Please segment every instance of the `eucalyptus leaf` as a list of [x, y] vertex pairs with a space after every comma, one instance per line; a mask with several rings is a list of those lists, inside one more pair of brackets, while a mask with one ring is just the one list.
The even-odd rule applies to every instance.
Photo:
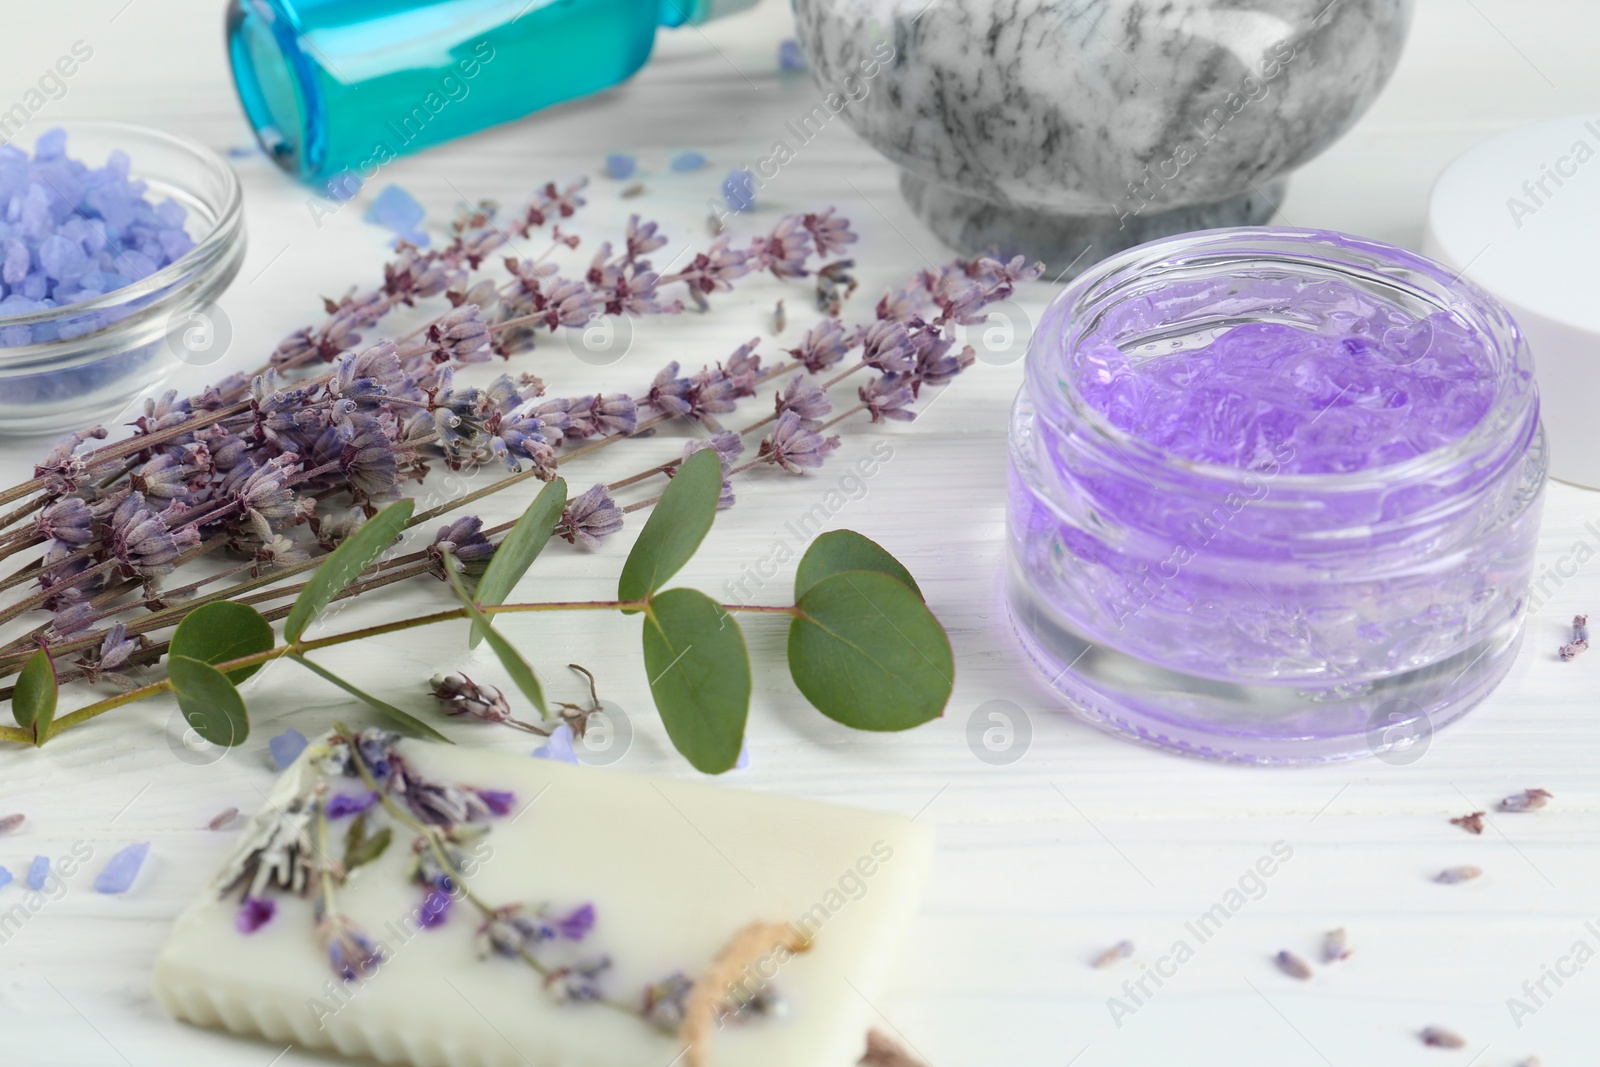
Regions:
[[[546, 483], [512, 529], [500, 542], [476, 587], [475, 598], [479, 604], [497, 605], [502, 603], [539, 555], [549, 540], [566, 504], [568, 491], [566, 481], [558, 477]], [[468, 647], [476, 647], [484, 637], [484, 629], [474, 621]]]
[[345, 848], [342, 863], [346, 876], [352, 871], [379, 858], [389, 846], [392, 840], [392, 829], [386, 826], [371, 835], [367, 835], [368, 813], [364, 811], [354, 819], [345, 835]]
[[236, 688], [226, 675], [208, 663], [182, 655], [169, 655], [167, 666], [170, 681], [185, 719], [200, 737], [213, 744], [230, 748], [243, 743], [248, 738], [249, 726], [246, 707]]
[[795, 595], [797, 599], [818, 582], [834, 574], [846, 571], [874, 571], [885, 574], [899, 581], [921, 597], [921, 592], [914, 578], [901, 563], [879, 544], [852, 530], [838, 530], [821, 534], [810, 543], [797, 568], [795, 580]]
[[444, 568], [451, 585], [472, 619], [474, 627], [481, 630], [484, 637], [516, 686], [540, 713], [541, 717], [549, 717], [541, 686], [533, 669], [504, 636], [495, 630], [487, 616], [482, 612], [466, 589], [459, 572], [459, 563], [452, 557], [447, 557]]
[[12, 708], [14, 719], [21, 728], [33, 730], [35, 745], [41, 745], [48, 734], [57, 707], [58, 685], [55, 670], [47, 650], [41, 647], [30, 658], [17, 678], [12, 697]]
[[[170, 643], [170, 654], [185, 656], [213, 665], [270, 650], [274, 647], [275, 637], [270, 623], [253, 607], [228, 601], [217, 601], [197, 608], [186, 615], [176, 628]], [[231, 682], [240, 683], [258, 671], [262, 665], [256, 664], [224, 672]]]
[[715, 450], [708, 447], [692, 455], [680, 466], [653, 509], [624, 565], [619, 581], [618, 598], [625, 601], [643, 600], [662, 587], [695, 553], [713, 523], [722, 484], [721, 462]]
[[316, 570], [295, 601], [284, 625], [284, 637], [290, 644], [296, 642], [319, 613], [388, 549], [404, 529], [414, 510], [414, 502], [408, 498], [386, 506], [341, 543]]
[[292, 653], [290, 658], [314, 673], [360, 700], [414, 734], [448, 743], [453, 743], [449, 738], [415, 716], [368, 693], [301, 655]]
[[752, 687], [751, 668], [741, 630], [736, 620], [705, 594], [689, 588], [676, 588], [651, 596], [643, 628], [643, 655], [652, 695], [672, 743], [698, 770], [715, 775], [735, 766], [741, 749]]
[[798, 615], [791, 624], [787, 650], [792, 677], [806, 698], [827, 716], [856, 729], [886, 731], [907, 729], [939, 717], [950, 695], [954, 672], [952, 651], [944, 630], [915, 592], [889, 575], [874, 571], [844, 571], [820, 580], [797, 598]]

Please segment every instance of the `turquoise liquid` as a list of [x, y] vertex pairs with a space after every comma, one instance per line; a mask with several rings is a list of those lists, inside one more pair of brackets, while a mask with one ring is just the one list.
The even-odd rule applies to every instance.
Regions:
[[226, 24], [229, 53], [240, 101], [264, 149], [285, 171], [310, 182], [351, 174], [365, 180], [399, 156], [610, 87], [630, 77], [649, 58], [657, 24], [678, 25], [695, 15], [691, 0], [231, 0]]

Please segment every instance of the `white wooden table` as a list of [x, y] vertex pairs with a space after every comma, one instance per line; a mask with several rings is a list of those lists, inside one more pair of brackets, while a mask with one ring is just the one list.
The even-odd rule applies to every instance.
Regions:
[[[1600, 950], [1600, 797], [1599, 652], [1563, 665], [1552, 656], [1569, 616], [1600, 607], [1600, 567], [1581, 568], [1533, 621], [1521, 660], [1494, 696], [1405, 767], [1372, 760], [1313, 770], [1250, 770], [1182, 760], [1115, 741], [1061, 713], [1012, 640], [1000, 601], [1005, 421], [1021, 365], [977, 365], [915, 425], [884, 431], [894, 455], [832, 521], [878, 538], [910, 565], [953, 637], [960, 673], [946, 718], [905, 736], [856, 735], [811, 712], [780, 670], [760, 671], [750, 730], [753, 766], [726, 778], [728, 788], [775, 791], [919, 815], [939, 828], [934, 878], [890, 992], [872, 1007], [934, 1067], [1511, 1064], [1534, 1052], [1548, 1064], [1594, 1064], [1600, 1057], [1600, 963], [1576, 971], [1518, 1029], [1506, 1004], [1577, 944]], [[310, 735], [349, 710], [330, 689], [283, 665], [249, 684], [255, 730], [248, 744], [213, 762], [183, 762], [168, 744], [174, 706], [157, 700], [123, 709], [36, 752], [0, 753], [0, 812], [26, 811], [26, 829], [0, 841], [0, 862], [19, 875], [33, 854], [63, 855], [80, 839], [95, 850], [87, 870], [0, 944], [0, 1063], [23, 1065], [301, 1065], [332, 1060], [178, 1025], [163, 1014], [149, 992], [150, 963], [173, 917], [220, 860], [230, 837], [200, 828], [227, 805], [253, 811], [271, 778], [265, 741], [290, 724]], [[656, 217], [681, 241], [705, 242], [704, 203], [728, 167], [757, 159], [816, 95], [806, 78], [776, 75], [775, 44], [793, 31], [784, 5], [768, 0], [758, 11], [706, 29], [665, 33], [653, 64], [623, 90], [394, 165], [379, 179], [403, 183], [440, 219], [463, 197], [517, 203], [537, 181], [598, 170], [607, 150], [636, 151], [649, 193], [622, 202], [618, 183], [598, 179], [580, 232], [613, 236], [630, 209]], [[1594, 107], [1600, 95], [1600, 7], [1591, 0], [1421, 0], [1413, 35], [1394, 82], [1356, 130], [1295, 178], [1282, 217], [1416, 245], [1430, 182], [1455, 153], [1506, 126]], [[161, 126], [223, 148], [248, 143], [224, 69], [220, 2], [77, 0], [8, 10], [0, 43], [0, 104], [18, 99], [76, 39], [95, 54], [33, 121], [29, 139], [57, 115], [114, 116]], [[249, 260], [224, 302], [236, 339], [223, 367], [252, 367], [283, 333], [315, 319], [319, 297], [374, 276], [385, 236], [358, 219], [364, 200], [317, 227], [303, 193], [256, 157], [238, 163], [248, 193]], [[946, 254], [898, 200], [893, 170], [837, 122], [782, 170], [756, 217], [836, 203], [861, 229], [862, 309], [885, 287]], [[520, 617], [506, 624], [566, 698], [580, 692], [559, 665], [575, 659], [596, 671], [604, 694], [631, 712], [636, 737], [623, 769], [686, 776], [650, 708], [633, 619]], [[782, 285], [745, 286], [716, 315], [649, 324], [621, 363], [596, 370], [554, 344], [529, 359], [558, 395], [606, 385], [638, 391], [668, 358], [709, 362], [759, 332]], [[803, 479], [764, 478], [746, 487], [681, 580], [712, 590], [760, 562], [878, 436], [855, 428], [832, 469]], [[426, 630], [328, 657], [333, 667], [391, 699], [425, 707], [419, 686], [430, 668], [463, 665], [494, 681], [499, 668]], [[552, 552], [524, 584], [528, 597], [603, 597], [627, 546], [623, 538], [595, 556]], [[1032, 742], [1020, 761], [999, 768], [976, 759], [966, 740], [969, 717], [992, 699], [1026, 709]], [[1546, 509], [1541, 563], [1595, 544], [1600, 496], [1553, 484]], [[1210, 908], [1278, 841], [1293, 857], [1203, 946], [1184, 927]], [[1197, 952], [1119, 1027], [1106, 1001], [1184, 938]], [[1301, 984], [1270, 964], [1282, 947], [1312, 959], [1325, 929], [1347, 926], [1356, 954]], [[88, 886], [103, 859], [132, 840], [152, 841], [149, 863], [130, 894], [106, 898]], [[1491, 815], [1480, 839], [1446, 821], [1530, 785], [1552, 790], [1556, 801], [1538, 815]], [[612, 450], [606, 461], [569, 476], [582, 483], [676, 452], [675, 437]], [[339, 625], [443, 603], [443, 592], [420, 583], [401, 597], [350, 609]], [[757, 663], [781, 664], [782, 628], [747, 625]], [[698, 175], [665, 174], [668, 151], [697, 147], [714, 165]], [[1438, 868], [1467, 862], [1487, 871], [1478, 882], [1445, 888], [1428, 880]], [[1416, 1034], [1433, 1023], [1465, 1035], [1464, 1052], [1424, 1048]], [[1134, 959], [1101, 971], [1086, 961], [1123, 937], [1137, 944]], [[513, 732], [452, 727], [471, 743], [526, 750]], [[12, 443], [0, 450], [0, 475], [23, 472], [39, 445]], [[802, 294], [790, 291], [790, 338], [811, 322]], [[498, 522], [519, 506], [505, 499], [483, 511]], [[1019, 302], [1033, 315], [1049, 296], [1043, 288]], [[16, 886], [0, 890], [0, 909], [22, 899]], [[197, 385], [215, 372], [185, 371], [181, 384]]]

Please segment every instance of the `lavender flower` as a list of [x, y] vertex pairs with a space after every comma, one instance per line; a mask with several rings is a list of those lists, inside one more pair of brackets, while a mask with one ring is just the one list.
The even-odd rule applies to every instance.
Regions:
[[812, 236], [818, 255], [824, 256], [841, 252], [849, 245], [857, 241], [858, 237], [850, 228], [849, 219], [835, 215], [835, 208], [830, 207], [822, 213], [808, 213], [803, 218], [803, 224]]
[[683, 459], [686, 460], [699, 451], [712, 448], [717, 452], [722, 470], [723, 478], [717, 507], [720, 511], [732, 507], [735, 502], [735, 495], [729, 477], [731, 466], [744, 450], [743, 440], [739, 434], [729, 431], [722, 431], [706, 439], [698, 439], [688, 442], [684, 448]]
[[34, 477], [45, 481], [47, 489], [53, 493], [62, 494], [75, 492], [87, 469], [83, 460], [75, 453], [87, 440], [101, 440], [107, 436], [107, 431], [98, 424], [86, 430], [70, 434], [61, 440], [34, 468]]
[[166, 517], [150, 511], [141, 494], [135, 492], [128, 495], [112, 514], [108, 548], [121, 564], [121, 568], [128, 576], [157, 577], [170, 571], [178, 556], [199, 543], [199, 536], [191, 525], [170, 530]]
[[385, 960], [383, 949], [362, 931], [347, 916], [333, 914], [323, 916], [317, 927], [317, 936], [324, 946], [330, 966], [335, 975], [347, 981], [370, 978]]
[[583, 397], [574, 401], [568, 413], [567, 437], [571, 439], [584, 439], [589, 437], [633, 433], [637, 426], [637, 406], [631, 397], [621, 394], [611, 394], [604, 396]]
[[596, 548], [604, 538], [620, 530], [623, 524], [623, 512], [617, 506], [603, 485], [597, 484], [566, 505], [553, 533], [572, 543], [580, 543], [587, 548]]
[[807, 383], [804, 375], [797, 374], [775, 398], [776, 413], [780, 416], [791, 410], [799, 416], [805, 428], [816, 431], [824, 418], [832, 412], [832, 404], [825, 391], [819, 387]]
[[806, 427], [798, 414], [791, 411], [780, 416], [772, 432], [760, 444], [760, 455], [791, 473], [800, 473], [803, 469], [820, 467], [828, 454], [839, 446], [839, 438], [835, 436], [824, 438]]
[[674, 360], [657, 373], [643, 403], [665, 414], [686, 416], [691, 408], [690, 400], [696, 385], [689, 378], [678, 377], [680, 364]]
[[863, 347], [862, 363], [871, 368], [887, 373], [911, 371], [914, 367], [915, 362], [910, 340], [905, 326], [896, 321], [878, 320], [861, 332], [857, 342]]
[[1520, 793], [1508, 796], [1502, 799], [1499, 805], [1501, 811], [1516, 813], [1521, 813], [1535, 811], [1544, 808], [1554, 795], [1548, 791], [1543, 789], [1527, 789]]
[[563, 722], [551, 730], [546, 743], [533, 751], [532, 756], [536, 758], [564, 762], [577, 765], [579, 761], [573, 748], [574, 730], [571, 724]]
[[35, 529], [40, 536], [57, 541], [62, 545], [78, 548], [88, 544], [94, 537], [94, 513], [87, 503], [77, 496], [65, 496], [41, 510], [35, 520]]
[[845, 329], [836, 321], [829, 319], [813, 327], [806, 333], [797, 347], [787, 351], [790, 356], [805, 366], [809, 373], [818, 374], [841, 361], [853, 346], [847, 338]]
[[632, 214], [628, 221], [625, 234], [626, 259], [631, 262], [636, 260], [641, 256], [664, 247], [668, 242], [668, 238], [658, 233], [658, 225], [654, 222], [641, 223], [639, 214]]
[[897, 374], [884, 374], [858, 389], [858, 397], [869, 413], [872, 423], [886, 420], [913, 421], [917, 415], [909, 406], [916, 400], [911, 378], [907, 375]]
[[732, 281], [750, 272], [751, 252], [731, 248], [731, 236], [724, 234], [715, 238], [707, 252], [698, 254], [680, 276], [693, 289], [703, 293], [732, 289]]
[[429, 346], [428, 359], [434, 363], [453, 362], [457, 364], [469, 364], [487, 361], [490, 357], [490, 333], [476, 304], [467, 304], [458, 307], [428, 327], [425, 335]]
[[755, 271], [769, 271], [777, 278], [799, 278], [808, 275], [807, 261], [813, 250], [812, 232], [806, 225], [806, 215], [786, 215], [767, 237], [758, 237], [752, 242], [751, 265]]
[[915, 366], [912, 372], [914, 380], [913, 393], [922, 385], [943, 385], [971, 366], [975, 360], [975, 352], [971, 346], [964, 346], [960, 352], [953, 355], [948, 352], [954, 341], [928, 331], [921, 331], [914, 339]]
[[640, 1012], [645, 1021], [666, 1032], [676, 1033], [682, 1025], [687, 1015], [687, 1001], [696, 983], [680, 971], [646, 988], [643, 995]]
[[529, 912], [517, 904], [499, 910], [477, 931], [480, 957], [492, 952], [510, 958], [517, 958], [544, 943], [559, 940], [577, 942], [583, 940], [593, 928], [596, 917], [594, 906], [586, 902], [565, 915], [551, 915], [545, 907]]
[[487, 806], [491, 814], [495, 816], [503, 816], [509, 813], [515, 804], [515, 795], [511, 791], [478, 789], [476, 791], [480, 800]]
[[427, 891], [418, 913], [418, 924], [424, 928], [435, 928], [444, 924], [447, 920], [453, 901], [448, 891], [435, 887]]
[[[109, 627], [98, 649], [87, 651], [80, 655], [75, 662], [90, 682], [97, 681], [103, 674], [118, 678], [117, 669], [127, 664], [134, 654], [145, 646], [145, 637], [128, 638], [124, 623], [116, 622]], [[83, 607], [93, 612], [93, 606], [85, 603]]]
[[454, 716], [466, 714], [490, 723], [501, 723], [511, 719], [511, 710], [508, 702], [501, 691], [492, 686], [478, 684], [463, 674], [452, 674], [445, 676], [435, 676], [431, 683], [434, 694], [444, 705], [447, 714]]
[[475, 516], [464, 516], [439, 529], [432, 544], [426, 549], [429, 555], [438, 565], [438, 576], [444, 579], [443, 558], [447, 554], [459, 560], [467, 574], [477, 576], [486, 569], [496, 547], [483, 533], [481, 520]]
[[417, 817], [426, 823], [447, 828], [487, 819], [492, 813], [488, 804], [474, 791], [458, 785], [430, 780], [413, 771], [402, 763], [394, 780], [393, 788]]
[[609, 956], [599, 956], [556, 969], [545, 978], [545, 987], [560, 1002], [587, 1002], [603, 999], [604, 993], [601, 984], [602, 975], [612, 967]]
[[358, 353], [348, 353], [338, 358], [333, 376], [325, 387], [330, 396], [361, 401], [380, 398], [398, 388], [402, 383], [403, 373], [397, 350], [391, 342], [383, 341]]

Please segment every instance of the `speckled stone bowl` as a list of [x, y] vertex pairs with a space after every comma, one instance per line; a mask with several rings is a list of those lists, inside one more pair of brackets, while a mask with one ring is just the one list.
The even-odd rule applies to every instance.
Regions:
[[1070, 274], [1111, 253], [1162, 235], [1190, 230], [1265, 222], [1274, 213], [1286, 174], [1326, 148], [1365, 111], [1392, 73], [1410, 24], [1410, 0], [792, 0], [800, 35], [819, 89], [819, 106], [841, 117], [902, 170], [902, 192], [939, 238], [966, 254], [990, 248], [1044, 259], [1052, 274], [1070, 266]]

